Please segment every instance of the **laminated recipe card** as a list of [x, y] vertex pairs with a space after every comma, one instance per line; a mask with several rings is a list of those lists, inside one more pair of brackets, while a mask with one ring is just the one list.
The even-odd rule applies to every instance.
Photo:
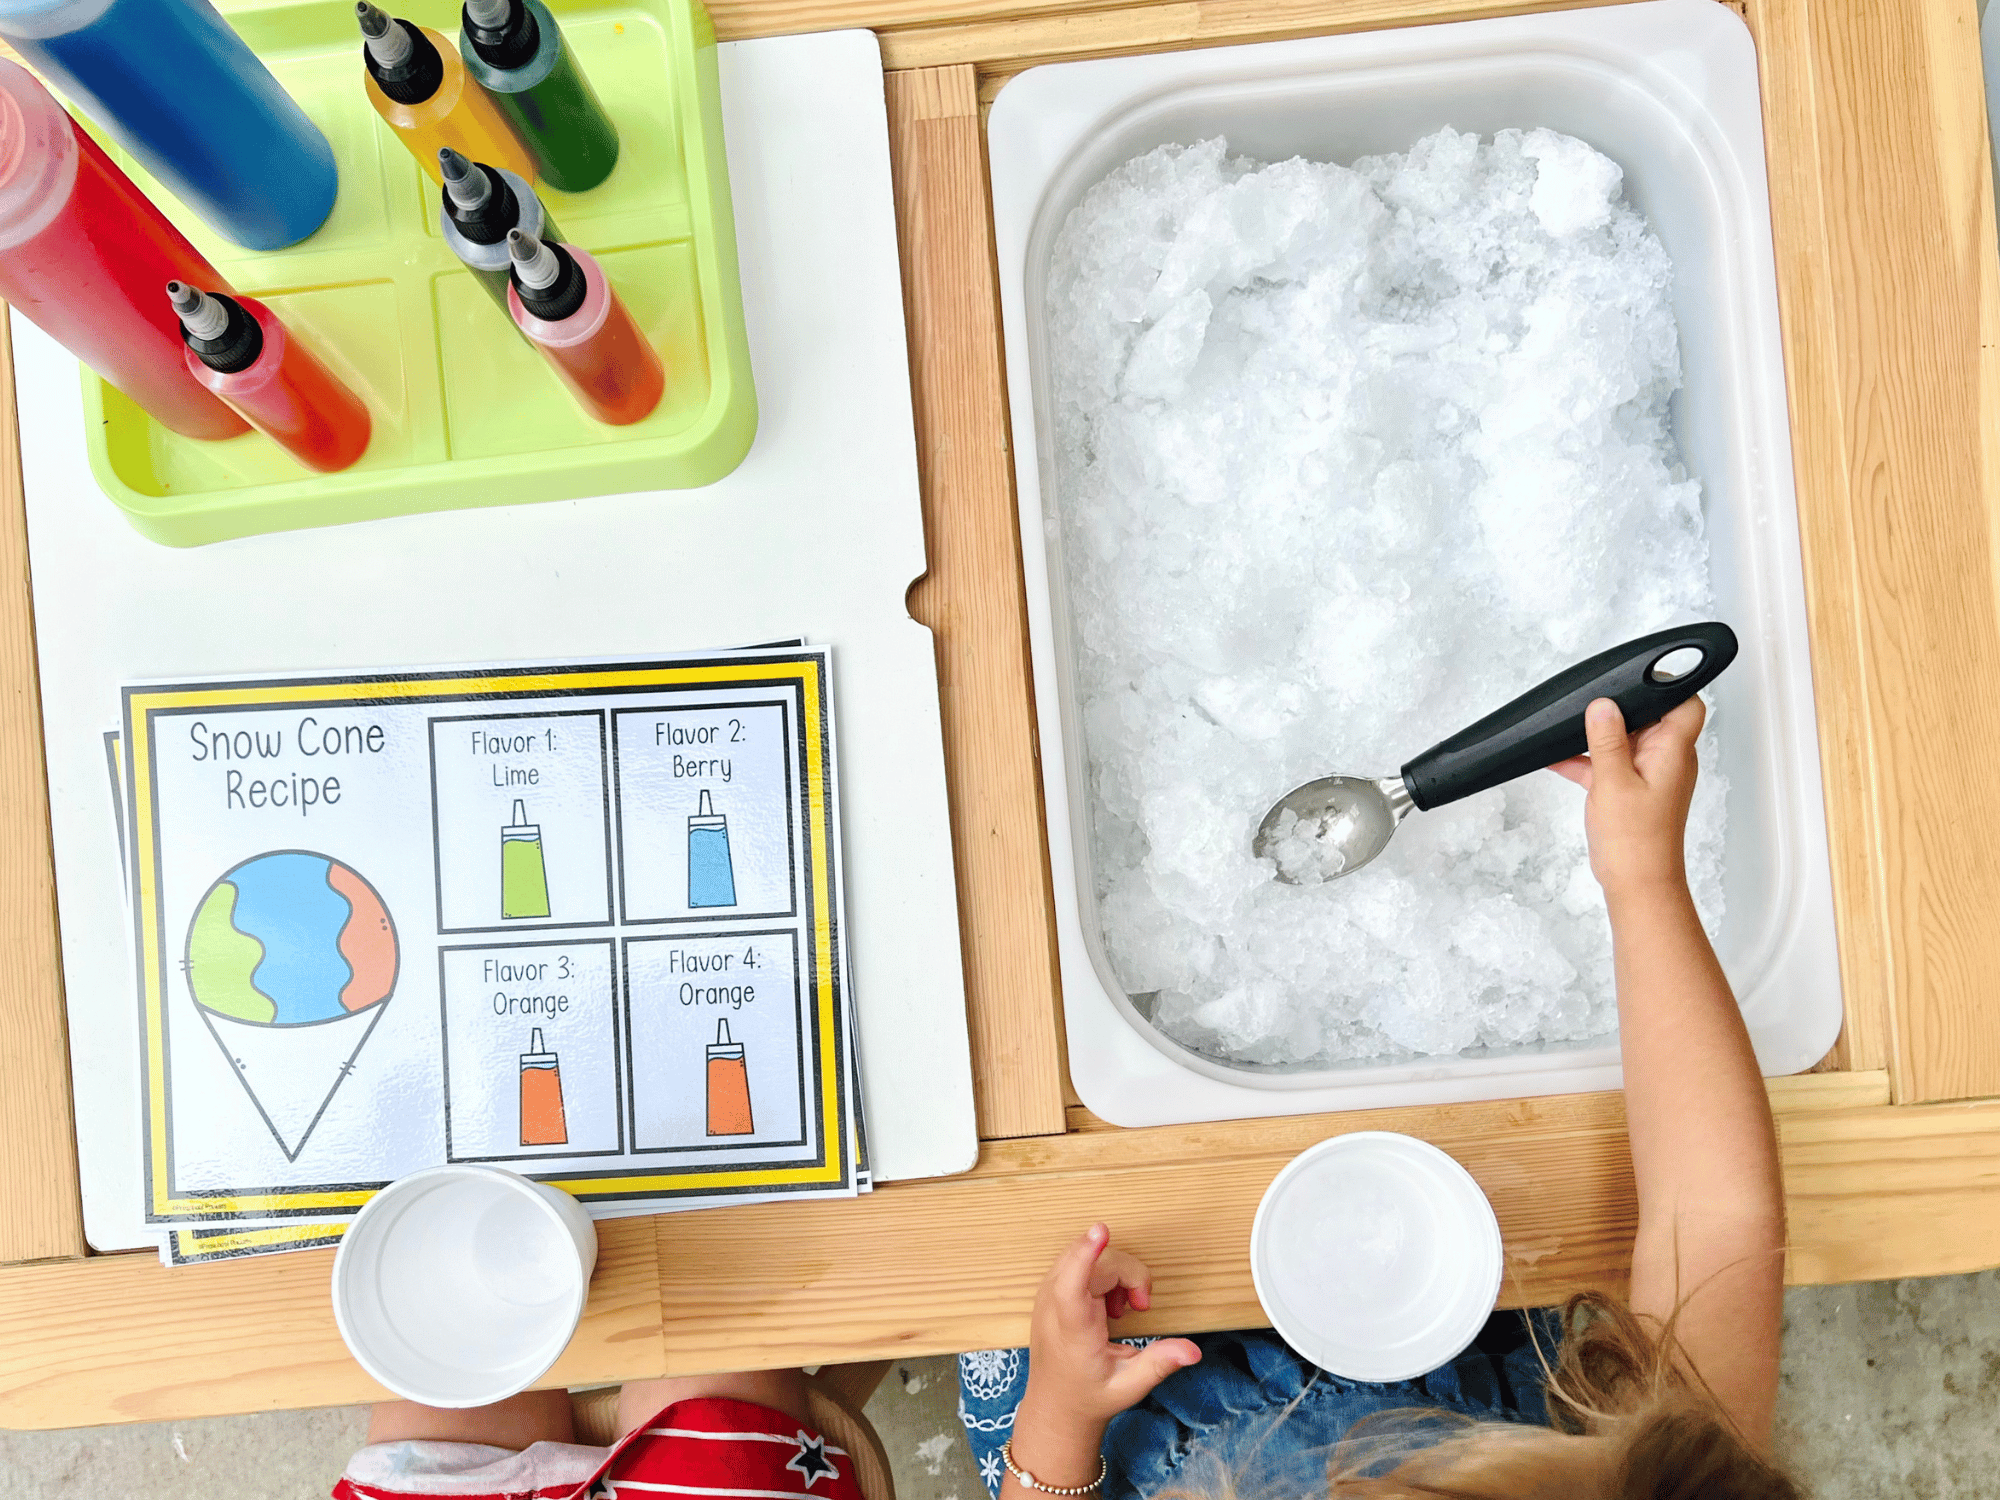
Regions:
[[[848, 1195], [864, 1187], [846, 961], [828, 650], [786, 647], [656, 659], [129, 685], [119, 746], [143, 1066], [147, 1220], [167, 1227], [343, 1218], [395, 1176], [442, 1162], [494, 1163], [564, 1187], [602, 1214], [784, 1195]], [[304, 1242], [297, 1231], [237, 1237], [227, 1254]]]

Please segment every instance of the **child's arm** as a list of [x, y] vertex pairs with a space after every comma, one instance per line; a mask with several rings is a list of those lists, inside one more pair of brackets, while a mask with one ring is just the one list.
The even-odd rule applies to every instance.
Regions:
[[[1186, 1339], [1162, 1339], [1141, 1348], [1110, 1342], [1108, 1322], [1130, 1308], [1145, 1310], [1150, 1307], [1151, 1277], [1145, 1266], [1129, 1253], [1109, 1249], [1109, 1229], [1098, 1223], [1070, 1245], [1056, 1261], [1038, 1293], [1031, 1324], [1029, 1382], [1014, 1421], [1011, 1440], [1012, 1462], [1044, 1485], [1061, 1488], [1088, 1485], [1098, 1477], [1104, 1431], [1111, 1417], [1144, 1398], [1167, 1374], [1200, 1360], [1199, 1348]], [[1003, 1483], [1000, 1500], [1038, 1500], [1009, 1473]]]
[[1783, 1194], [1769, 1102], [1739, 1009], [1699, 922], [1686, 882], [1683, 855], [1686, 816], [1697, 773], [1695, 746], [1705, 711], [1694, 698], [1628, 740], [1616, 704], [1599, 699], [1586, 715], [1590, 756], [1555, 768], [1587, 787], [1586, 820], [1593, 870], [1605, 891], [1613, 937], [1627, 1121], [1640, 1210], [1629, 1294], [1633, 1310], [1664, 1321], [1679, 1311], [1675, 1329], [1681, 1351], [1749, 1442], [1762, 1449], [1769, 1441], [1778, 1382], [1785, 1232]]

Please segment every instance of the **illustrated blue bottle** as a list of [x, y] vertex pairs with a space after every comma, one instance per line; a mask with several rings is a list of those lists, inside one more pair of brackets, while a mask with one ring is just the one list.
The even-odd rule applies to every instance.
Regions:
[[318, 228], [333, 209], [338, 175], [329, 143], [208, 0], [0, 0], [0, 36], [218, 233], [247, 249], [270, 250], [296, 243]]
[[697, 814], [688, 819], [688, 904], [690, 908], [731, 907], [737, 904], [726, 817], [714, 813], [710, 792], [705, 789], [700, 792]]

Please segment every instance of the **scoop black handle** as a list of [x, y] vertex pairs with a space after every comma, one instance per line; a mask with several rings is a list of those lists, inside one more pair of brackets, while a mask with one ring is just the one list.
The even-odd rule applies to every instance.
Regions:
[[[1704, 622], [1654, 633], [1627, 642], [1565, 669], [1467, 728], [1437, 744], [1404, 765], [1400, 774], [1417, 808], [1427, 810], [1456, 801], [1584, 752], [1587, 748], [1584, 712], [1590, 701], [1606, 696], [1619, 704], [1630, 732], [1651, 724], [1719, 676], [1738, 653], [1735, 633], [1722, 622]], [[1699, 661], [1669, 677], [1659, 671], [1666, 659], [1691, 647], [1702, 654]]]

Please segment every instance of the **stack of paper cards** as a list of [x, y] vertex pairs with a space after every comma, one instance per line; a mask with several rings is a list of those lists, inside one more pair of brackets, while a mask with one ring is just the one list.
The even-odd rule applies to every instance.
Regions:
[[785, 646], [664, 659], [130, 685], [118, 745], [144, 1061], [147, 1214], [177, 1262], [329, 1243], [375, 1188], [438, 1163], [493, 1163], [561, 1186], [603, 1216], [788, 1196], [846, 1196], [867, 1189], [846, 955], [829, 652]]

